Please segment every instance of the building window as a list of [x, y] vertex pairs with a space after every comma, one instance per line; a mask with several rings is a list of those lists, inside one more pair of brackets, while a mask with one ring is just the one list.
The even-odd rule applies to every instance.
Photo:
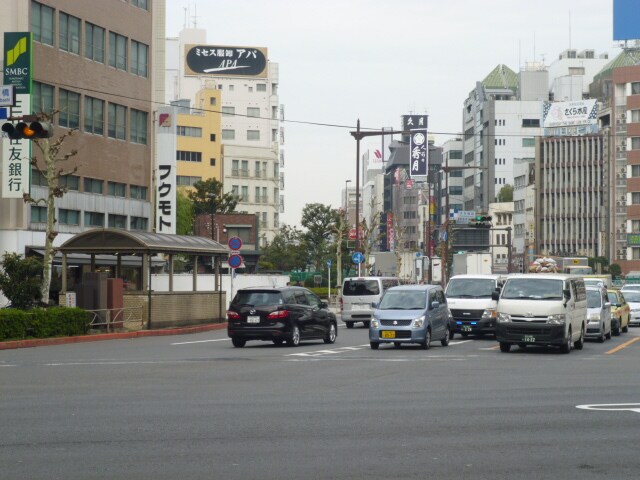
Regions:
[[126, 107], [122, 105], [111, 103], [108, 104], [108, 136], [115, 139], [126, 140]]
[[76, 54], [80, 54], [80, 43], [81, 21], [79, 18], [69, 15], [63, 12], [60, 12], [59, 21], [59, 47], [61, 50]]
[[212, 133], [211, 135], [210, 133], [210, 140], [211, 142], [215, 142], [216, 140], [216, 134]]
[[247, 116], [252, 117], [259, 117], [260, 115], [260, 108], [254, 107], [247, 107]]
[[631, 148], [632, 150], [636, 150], [640, 149], [640, 137], [631, 137]]
[[84, 180], [84, 192], [86, 193], [103, 194], [103, 181], [101, 180], [85, 177]]
[[133, 217], [133, 215], [130, 219], [130, 229], [133, 230], [137, 230], [146, 231], [148, 228], [148, 219], [143, 217]]
[[538, 119], [523, 119], [522, 122], [522, 127], [525, 128], [529, 128], [534, 127], [539, 128], [540, 126], [540, 120]]
[[231, 175], [234, 176], [238, 176], [240, 175], [239, 170], [239, 160], [234, 160], [236, 159], [232, 160], [232, 168]]
[[113, 32], [109, 32], [109, 65], [120, 70], [127, 71], [127, 37], [117, 34]]
[[197, 182], [201, 181], [203, 177], [195, 176], [179, 176], [179, 174], [176, 178], [176, 182], [178, 186], [192, 186]]
[[[33, 39], [38, 42], [49, 45], [54, 45], [55, 26], [54, 11], [51, 7], [32, 1], [31, 4], [31, 30], [33, 33]], [[10, 46], [5, 46], [6, 48]]]
[[146, 78], [148, 75], [148, 51], [149, 47], [145, 44], [132, 40], [131, 43], [131, 73]]
[[108, 181], [108, 195], [112, 196], [121, 197], [126, 197], [126, 184], [115, 182]]
[[525, 147], [535, 147], [535, 138], [522, 138], [522, 146]]
[[216, 166], [216, 159], [214, 158], [210, 158], [210, 166]]
[[145, 10], [148, 10], [148, 0], [132, 0], [131, 3], [135, 6]]
[[113, 228], [117, 228], [126, 229], [127, 220], [127, 216], [121, 215], [109, 214], [108, 219], [108, 227]]
[[235, 115], [235, 107], [231, 106], [223, 106], [222, 109], [222, 116], [231, 116]]
[[140, 111], [135, 109], [131, 109], [131, 123], [130, 140], [132, 143], [136, 143], [145, 145], [147, 144], [148, 124], [148, 112]]
[[70, 210], [60, 208], [58, 214], [58, 223], [66, 225], [80, 225], [80, 211], [76, 210]]
[[585, 75], [585, 68], [583, 67], [569, 67], [568, 70], [569, 75]]
[[217, 104], [217, 100], [216, 97], [210, 97], [210, 104], [211, 106], [215, 106]]
[[53, 111], [54, 105], [54, 88], [53, 86], [38, 82], [33, 82], [32, 87], [32, 113], [45, 113], [49, 114]]
[[129, 189], [130, 197], [131, 199], [146, 200], [147, 198], [147, 187], [135, 185], [130, 185]]
[[222, 139], [225, 140], [234, 140], [235, 138], [235, 130], [229, 129], [222, 129]]
[[179, 136], [198, 137], [202, 137], [202, 128], [198, 127], [181, 126], [177, 126], [177, 135]]
[[640, 109], [633, 109], [635, 110], [631, 110], [631, 120], [629, 120], [633, 123], [639, 123], [640, 121]]
[[73, 129], [79, 127], [80, 107], [80, 94], [66, 90], [60, 89], [59, 92], [59, 106], [60, 110], [59, 117], [59, 125], [65, 127]]
[[37, 186], [48, 187], [48, 182], [44, 174], [34, 167], [32, 167], [31, 170], [31, 185], [33, 186]]
[[449, 194], [452, 195], [462, 195], [463, 193], [463, 187], [461, 186], [450, 186], [449, 189]]
[[631, 82], [631, 94], [634, 95], [640, 94], [640, 82]]
[[104, 135], [104, 101], [96, 98], [85, 96], [84, 123], [84, 128], [85, 132], [100, 135]]
[[632, 220], [631, 222], [631, 226], [632, 230], [628, 233], [640, 233], [640, 220]]
[[80, 191], [80, 177], [76, 175], [64, 175], [59, 178], [59, 186], [65, 188], [69, 191]]
[[243, 159], [241, 163], [240, 176], [244, 177], [248, 177], [249, 176], [249, 172], [248, 161]]
[[266, 92], [266, 84], [261, 83], [257, 83], [259, 84], [256, 84], [256, 91], [259, 92]]
[[261, 219], [260, 226], [263, 228], [268, 228], [268, 225], [267, 212], [262, 212], [261, 215]]
[[631, 177], [640, 177], [640, 165], [632, 165], [631, 168]]
[[252, 141], [256, 141], [260, 140], [260, 131], [258, 130], [247, 130], [247, 140]]
[[104, 63], [105, 45], [105, 29], [85, 21], [85, 57], [100, 63]]
[[261, 197], [260, 194], [260, 187], [255, 187], [255, 203], [262, 203]]
[[104, 227], [104, 214], [99, 212], [84, 212], [84, 225], [87, 226]]
[[42, 206], [38, 206], [32, 205], [30, 211], [31, 209], [31, 222], [36, 223], [47, 223], [47, 208]]
[[241, 190], [240, 201], [247, 202], [248, 202], [249, 198], [248, 190], [248, 186], [241, 186]]
[[632, 192], [631, 195], [631, 202], [633, 205], [637, 205], [640, 204], [640, 192]]
[[176, 160], [180, 161], [197, 162], [202, 162], [202, 152], [188, 151], [177, 150], [176, 153]]

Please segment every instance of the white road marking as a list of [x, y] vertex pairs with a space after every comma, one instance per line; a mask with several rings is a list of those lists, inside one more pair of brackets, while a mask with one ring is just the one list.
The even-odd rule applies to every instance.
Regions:
[[364, 345], [341, 347], [333, 349], [327, 349], [319, 350], [311, 352], [295, 353], [284, 355], [287, 356], [313, 357], [335, 354], [344, 353], [351, 351], [356, 351], [366, 347], [371, 346], [368, 344], [362, 344]]
[[576, 406], [576, 408], [585, 410], [600, 411], [630, 411], [640, 413], [640, 403], [624, 403], [620, 404], [603, 404], [581, 405]]
[[203, 340], [198, 341], [178, 342], [173, 343], [169, 344], [172, 346], [177, 345], [184, 345], [191, 344], [204, 343], [213, 342], [228, 341], [231, 339], [229, 338], [225, 338], [221, 339], [217, 339]]
[[184, 360], [173, 360], [171, 361], [115, 361], [71, 362], [49, 363], [44, 364], [44, 366], [96, 366], [103, 365], [107, 366], [114, 365], [142, 365], [146, 364], [150, 365], [163, 364], [190, 363], [192, 361]]

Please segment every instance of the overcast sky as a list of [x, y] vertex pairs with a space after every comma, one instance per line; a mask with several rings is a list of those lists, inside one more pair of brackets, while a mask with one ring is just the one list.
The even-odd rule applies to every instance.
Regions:
[[[360, 118], [362, 127], [376, 128], [389, 127], [400, 128], [400, 115], [411, 113], [429, 115], [429, 128], [438, 146], [461, 130], [463, 101], [478, 82], [502, 62], [517, 72], [527, 61], [543, 61], [548, 65], [565, 49], [596, 49], [596, 55], [607, 52], [611, 59], [621, 51], [612, 39], [612, 0], [485, 0], [481, 2], [470, 0], [325, 0], [319, 3], [300, 0], [167, 0], [167, 36], [176, 36], [183, 26], [196, 27], [206, 29], [208, 44], [268, 47], [270, 61], [278, 62], [280, 70], [279, 102], [285, 107], [285, 211], [280, 220], [291, 225], [298, 225], [304, 204], [318, 202], [338, 207], [346, 179], [356, 180], [355, 142], [349, 133]], [[380, 139], [362, 141], [361, 150], [380, 148]], [[309, 122], [339, 126], [308, 125], [294, 122]]]

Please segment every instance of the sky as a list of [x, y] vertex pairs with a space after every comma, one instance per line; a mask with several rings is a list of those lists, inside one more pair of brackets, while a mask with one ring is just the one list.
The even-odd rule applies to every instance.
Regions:
[[[347, 179], [354, 187], [356, 175], [356, 142], [350, 134], [359, 118], [362, 128], [400, 128], [400, 116], [408, 113], [429, 115], [429, 132], [438, 146], [461, 131], [463, 102], [471, 90], [499, 64], [505, 64], [517, 72], [528, 62], [537, 61], [549, 65], [565, 49], [595, 49], [597, 54], [608, 53], [611, 60], [621, 51], [612, 36], [612, 0], [484, 0], [480, 2], [468, 0], [325, 0], [321, 2], [297, 0], [167, 0], [167, 37], [175, 37], [185, 26], [206, 29], [208, 43], [212, 45], [251, 46], [267, 47], [270, 61], [279, 63], [279, 97], [285, 111], [284, 133], [285, 171], [285, 211], [280, 218], [287, 225], [299, 225], [302, 208], [309, 203], [323, 203], [339, 208]], [[381, 148], [380, 136], [361, 141], [361, 153]]]

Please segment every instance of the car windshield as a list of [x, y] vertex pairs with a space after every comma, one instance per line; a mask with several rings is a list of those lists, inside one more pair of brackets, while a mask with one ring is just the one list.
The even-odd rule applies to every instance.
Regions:
[[621, 301], [620, 303], [619, 295], [615, 292], [608, 292], [607, 295], [608, 301], [613, 305], [620, 305]]
[[239, 291], [236, 295], [232, 303], [235, 305], [250, 305], [254, 306], [277, 305], [282, 305], [284, 302], [280, 292], [275, 291]]
[[627, 302], [640, 302], [640, 291], [627, 291], [623, 292], [624, 297]]
[[368, 296], [379, 295], [380, 293], [379, 283], [378, 280], [373, 280], [357, 279], [355, 280], [346, 280], [344, 284], [343, 291], [343, 296]]
[[452, 278], [447, 286], [446, 295], [449, 298], [490, 298], [493, 292], [496, 288], [496, 280], [488, 278], [486, 279], [480, 278]]
[[380, 303], [378, 308], [382, 310], [422, 310], [426, 308], [427, 292], [422, 290], [388, 290], [385, 294]]
[[543, 279], [521, 278], [511, 278], [505, 284], [501, 297], [503, 299], [523, 299], [546, 300], [557, 300], [563, 298], [563, 281], [560, 279]]
[[586, 294], [587, 292], [587, 308], [602, 308], [602, 296], [600, 291], [596, 290], [587, 289]]

